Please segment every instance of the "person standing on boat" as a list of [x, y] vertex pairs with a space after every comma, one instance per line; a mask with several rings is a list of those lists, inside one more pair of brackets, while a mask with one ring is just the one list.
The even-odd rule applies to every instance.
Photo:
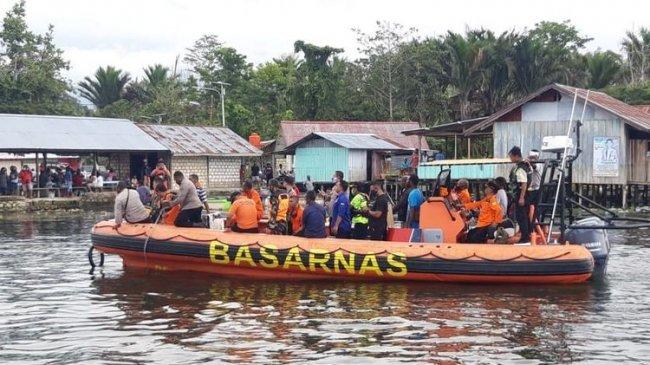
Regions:
[[200, 200], [204, 207], [205, 211], [209, 213], [211, 211], [210, 210], [207, 197], [208, 197], [207, 191], [204, 189], [201, 183], [197, 174], [190, 174], [189, 176], [189, 180], [193, 183], [196, 189], [196, 192]]
[[368, 186], [365, 184], [358, 184], [356, 187], [356, 193], [350, 202], [352, 219], [352, 238], [357, 239], [366, 239], [368, 235], [368, 227], [369, 219], [366, 214], [368, 205], [370, 199], [368, 195]]
[[405, 223], [405, 228], [419, 228], [419, 222], [420, 206], [425, 202], [424, 196], [422, 192], [418, 187], [419, 179], [417, 175], [413, 174], [409, 176], [408, 182], [408, 186], [411, 190], [408, 196], [408, 204], [407, 215]]
[[159, 159], [155, 169], [151, 172], [150, 176], [152, 180], [161, 179], [165, 185], [166, 188], [169, 188], [169, 179], [171, 175], [170, 171], [168, 169], [165, 164], [163, 159]]
[[120, 227], [123, 221], [130, 223], [150, 223], [150, 212], [142, 203], [139, 195], [137, 191], [133, 189], [127, 189], [126, 181], [119, 181], [116, 189], [117, 193], [114, 206], [115, 222], [114, 227], [116, 228]]
[[201, 226], [202, 224], [201, 214], [203, 209], [203, 205], [199, 198], [194, 185], [189, 179], [185, 177], [181, 171], [175, 171], [173, 176], [174, 180], [179, 187], [179, 190], [177, 195], [172, 201], [163, 203], [163, 206], [168, 207], [180, 206], [180, 211], [173, 224], [178, 227], [188, 227]]
[[408, 208], [408, 197], [412, 189], [408, 183], [408, 177], [404, 176], [401, 180], [401, 185], [402, 187], [397, 204], [395, 208], [397, 211], [399, 221], [404, 222], [406, 221], [406, 219]]
[[485, 196], [482, 200], [475, 202], [469, 202], [464, 204], [464, 208], [470, 210], [479, 209], [479, 214], [476, 226], [470, 230], [467, 235], [467, 243], [486, 243], [488, 238], [493, 237], [496, 230], [497, 225], [502, 222], [503, 216], [500, 205], [497, 200], [495, 195], [498, 190], [497, 184], [490, 180], [486, 185], [484, 191]]
[[333, 205], [330, 228], [331, 234], [338, 238], [351, 238], [351, 223], [350, 202], [346, 193], [349, 186], [347, 181], [342, 180], [338, 182], [335, 188], [337, 191], [337, 197]]
[[503, 177], [499, 176], [494, 180], [498, 188], [496, 195], [497, 202], [498, 202], [501, 208], [503, 217], [504, 219], [508, 217], [508, 209], [509, 205], [508, 202], [509, 200], [507, 192], [507, 180]]
[[304, 208], [302, 222], [302, 231], [300, 231], [298, 235], [308, 238], [326, 238], [327, 236], [325, 229], [326, 210], [323, 206], [316, 202], [316, 191], [308, 191], [306, 194], [306, 207]]
[[511, 162], [516, 165], [511, 169], [509, 178], [512, 191], [514, 198], [515, 216], [521, 235], [519, 243], [530, 243], [530, 227], [528, 198], [528, 187], [532, 177], [530, 166], [522, 157], [521, 149], [516, 145], [508, 152]]
[[383, 183], [380, 181], [374, 181], [371, 185], [371, 194], [374, 198], [370, 204], [367, 213], [370, 219], [369, 226], [369, 237], [371, 240], [380, 241], [386, 240], [388, 223], [387, 218], [389, 207], [389, 198], [383, 189]]
[[528, 187], [528, 205], [534, 207], [535, 211], [537, 208], [537, 204], [540, 191], [541, 183], [541, 173], [544, 165], [538, 162], [540, 152], [534, 149], [530, 151], [526, 160], [528, 162], [531, 173], [531, 178], [530, 183]]
[[294, 235], [300, 235], [300, 233], [303, 229], [303, 217], [304, 211], [302, 207], [299, 202], [299, 196], [295, 195], [290, 198], [289, 202], [288, 219], [287, 219], [289, 226], [289, 234]]
[[289, 197], [285, 190], [281, 186], [280, 182], [276, 179], [270, 179], [269, 185], [271, 193], [270, 198], [270, 203], [271, 205], [268, 225], [269, 233], [279, 235], [286, 235], [288, 231], [287, 216], [289, 205]]

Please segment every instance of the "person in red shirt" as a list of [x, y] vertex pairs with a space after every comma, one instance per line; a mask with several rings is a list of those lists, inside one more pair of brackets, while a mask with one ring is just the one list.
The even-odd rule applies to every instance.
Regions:
[[162, 159], [158, 161], [158, 162], [155, 169], [151, 172], [150, 176], [154, 181], [158, 180], [162, 180], [162, 181], [165, 186], [165, 188], [169, 188], [169, 180], [171, 176], [170, 172], [167, 168], [163, 160]]
[[32, 198], [33, 180], [33, 173], [26, 164], [21, 171], [18, 176], [22, 186], [23, 193], [26, 198]]

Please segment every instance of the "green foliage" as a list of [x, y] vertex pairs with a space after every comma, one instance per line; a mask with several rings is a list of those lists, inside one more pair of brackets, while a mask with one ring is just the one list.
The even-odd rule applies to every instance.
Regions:
[[587, 81], [587, 88], [600, 89], [612, 84], [619, 77], [622, 68], [621, 57], [617, 54], [611, 51], [590, 53], [585, 56], [586, 61]]
[[0, 32], [0, 113], [59, 114], [70, 114], [75, 115], [82, 114], [83, 110], [68, 93], [71, 89], [69, 83], [62, 77], [62, 72], [68, 69], [69, 63], [64, 60], [62, 51], [53, 44], [53, 28], [50, 24], [47, 32], [42, 35], [36, 34], [29, 30], [25, 18], [25, 2], [21, 1], [15, 4], [6, 14], [2, 22], [2, 28]]
[[91, 102], [99, 109], [100, 109], [122, 99], [127, 84], [130, 80], [129, 74], [122, 71], [111, 66], [106, 66], [106, 68], [100, 66], [95, 73], [93, 78], [86, 76], [83, 81], [79, 82], [79, 92], [81, 96]]
[[[643, 28], [636, 32], [627, 32], [622, 42], [622, 55], [609, 51], [584, 52], [585, 46], [591, 39], [583, 35], [569, 22], [540, 22], [530, 30], [496, 33], [483, 29], [470, 29], [462, 33], [449, 32], [437, 37], [419, 37], [415, 29], [388, 22], [377, 22], [374, 30], [367, 32], [355, 29], [361, 58], [352, 61], [341, 57], [342, 49], [296, 41], [293, 46], [293, 53], [255, 66], [235, 49], [226, 45], [215, 35], [203, 35], [182, 56], [191, 74], [180, 77], [173, 68], [158, 64], [145, 66], [143, 78], [134, 80], [126, 73], [112, 66], [102, 67], [78, 84], [76, 92], [94, 105], [94, 111], [84, 110], [71, 94], [72, 86], [61, 74], [70, 67], [53, 41], [53, 27], [41, 35], [31, 32], [25, 21], [25, 4], [20, 0], [4, 17], [0, 34], [0, 112], [74, 115], [91, 113], [98, 116], [128, 118], [141, 122], [152, 122], [221, 125], [221, 83], [225, 83], [225, 118], [228, 126], [243, 136], [256, 131], [266, 139], [276, 137], [280, 120], [413, 120], [429, 125], [488, 115], [526, 94], [553, 82], [604, 90], [613, 96], [633, 104], [650, 104], [650, 30]], [[491, 148], [477, 141], [472, 147], [477, 154]]]
[[633, 84], [623, 84], [613, 85], [606, 88], [603, 91], [612, 96], [629, 104], [637, 105], [638, 104], [646, 105], [650, 104], [650, 81], [643, 83], [638, 82]]

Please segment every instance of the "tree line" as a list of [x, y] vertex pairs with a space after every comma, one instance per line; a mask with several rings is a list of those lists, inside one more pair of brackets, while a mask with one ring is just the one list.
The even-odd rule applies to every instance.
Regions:
[[[371, 33], [356, 29], [350, 30], [357, 40], [360, 57], [352, 61], [342, 56], [343, 49], [333, 46], [315, 45], [297, 39], [290, 53], [256, 65], [215, 35], [203, 35], [172, 65], [155, 64], [144, 67], [144, 77], [136, 78], [113, 66], [102, 66], [75, 85], [65, 79], [62, 73], [70, 68], [62, 50], [53, 43], [53, 26], [44, 34], [35, 34], [25, 23], [25, 3], [21, 0], [4, 17], [0, 34], [0, 113], [89, 115], [178, 124], [220, 124], [221, 116], [219, 82], [226, 82], [225, 113], [228, 126], [244, 137], [254, 131], [269, 139], [276, 136], [279, 120], [411, 120], [430, 125], [486, 115], [547, 84], [554, 82], [600, 90], [631, 104], [650, 104], [650, 28], [629, 31], [622, 37], [620, 53], [600, 50], [588, 53], [585, 46], [592, 40], [569, 22], [540, 22], [530, 29], [498, 33], [485, 29], [469, 29], [462, 33], [450, 31], [440, 36], [421, 36], [416, 29], [389, 22], [377, 22]], [[84, 101], [91, 103], [92, 107], [83, 106]]]

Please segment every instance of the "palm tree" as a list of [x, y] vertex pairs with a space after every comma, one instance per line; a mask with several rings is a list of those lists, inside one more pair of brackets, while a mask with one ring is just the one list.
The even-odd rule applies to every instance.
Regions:
[[111, 66], [105, 68], [101, 67], [95, 72], [94, 79], [88, 76], [84, 78], [84, 81], [79, 82], [79, 91], [81, 96], [93, 103], [99, 109], [100, 109], [121, 99], [124, 93], [125, 87], [130, 80], [129, 74]]
[[621, 57], [617, 54], [611, 51], [602, 52], [598, 51], [586, 55], [586, 69], [588, 76], [587, 88], [599, 89], [603, 88], [614, 82], [619, 75], [621, 68]]
[[626, 31], [626, 37], [621, 44], [626, 57], [626, 66], [627, 66], [631, 83], [643, 82], [649, 78], [650, 78], [650, 29], [646, 28], [641, 28], [638, 35], [631, 31]]
[[506, 61], [516, 86], [520, 94], [524, 95], [529, 94], [538, 89], [550, 83], [560, 81], [566, 81], [568, 73], [567, 66], [548, 54], [542, 43], [527, 36], [522, 36], [515, 44], [511, 54]]
[[165, 83], [169, 80], [169, 68], [165, 67], [160, 64], [155, 64], [155, 65], [144, 68], [144, 70], [146, 81], [149, 85], [154, 87], [159, 86]]
[[446, 78], [458, 103], [459, 116], [461, 120], [468, 119], [471, 113], [471, 101], [472, 93], [478, 89], [480, 85], [485, 57], [484, 47], [476, 36], [469, 33], [467, 38], [460, 34], [449, 32], [443, 40], [443, 46], [445, 50], [446, 56], [443, 62], [443, 66]]

